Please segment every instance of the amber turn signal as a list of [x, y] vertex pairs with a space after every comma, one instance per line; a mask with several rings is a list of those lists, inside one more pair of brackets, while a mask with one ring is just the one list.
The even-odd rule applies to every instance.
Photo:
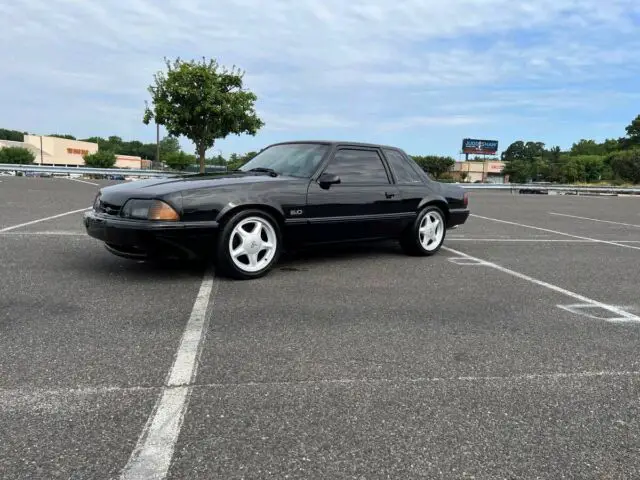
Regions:
[[158, 200], [154, 200], [154, 201], [150, 208], [149, 207], [148, 218], [150, 220], [177, 221], [179, 220], [179, 215], [172, 207], [167, 204], [163, 202]]

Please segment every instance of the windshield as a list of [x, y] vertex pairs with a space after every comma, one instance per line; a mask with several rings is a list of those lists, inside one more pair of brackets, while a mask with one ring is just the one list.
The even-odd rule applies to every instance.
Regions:
[[322, 144], [300, 143], [274, 145], [267, 148], [261, 152], [239, 169], [242, 171], [248, 171], [252, 169], [261, 168], [270, 169], [281, 175], [306, 178], [310, 177], [315, 171], [323, 157], [328, 150], [330, 146]]

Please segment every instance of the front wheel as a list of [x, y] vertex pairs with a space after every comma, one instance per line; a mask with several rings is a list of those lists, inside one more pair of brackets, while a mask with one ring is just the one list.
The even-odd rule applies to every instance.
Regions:
[[440, 208], [433, 206], [429, 206], [420, 211], [414, 222], [404, 232], [400, 242], [402, 248], [408, 255], [429, 256], [434, 255], [441, 247], [445, 239], [446, 229], [445, 216]]
[[230, 218], [223, 228], [218, 240], [217, 253], [218, 267], [223, 274], [241, 280], [258, 278], [267, 274], [278, 260], [281, 250], [281, 235], [277, 221], [269, 214], [260, 210], [246, 210], [237, 213]]

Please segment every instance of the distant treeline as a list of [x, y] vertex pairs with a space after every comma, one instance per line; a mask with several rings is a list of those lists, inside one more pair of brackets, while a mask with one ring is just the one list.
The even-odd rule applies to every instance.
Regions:
[[[607, 139], [601, 142], [590, 139], [583, 139], [573, 144], [569, 151], [562, 151], [560, 147], [546, 148], [544, 142], [519, 140], [512, 143], [501, 153], [501, 158], [506, 164], [504, 173], [510, 176], [510, 182], [545, 181], [568, 183], [585, 182], [640, 183], [640, 114], [626, 128], [626, 136], [615, 139]], [[51, 134], [56, 137], [93, 142], [98, 144], [100, 150], [116, 154], [139, 156], [144, 159], [156, 161], [156, 144], [137, 141], [126, 141], [117, 136], [78, 139], [72, 135]], [[183, 169], [196, 163], [196, 156], [182, 151], [176, 137], [167, 136], [160, 141], [160, 157], [163, 162], [174, 168]], [[436, 177], [444, 177], [454, 164], [454, 159], [450, 157], [413, 155], [421, 167]], [[243, 154], [232, 153], [228, 158], [218, 155], [206, 159], [206, 163], [212, 165], [226, 165], [230, 169], [238, 168], [255, 156], [258, 152], [253, 151]], [[27, 132], [5, 129], [0, 129], [0, 140], [23, 141]], [[26, 157], [18, 155], [23, 163]]]
[[[69, 134], [49, 134], [48, 136], [68, 139], [92, 142], [97, 143], [100, 150], [106, 150], [116, 154], [125, 155], [139, 156], [144, 159], [156, 161], [156, 143], [144, 143], [136, 140], [130, 141], [124, 141], [121, 137], [113, 136], [106, 138], [99, 137], [79, 138]], [[28, 132], [22, 132], [14, 130], [0, 129], [0, 140], [24, 141], [24, 135], [28, 135]], [[179, 150], [179, 145], [177, 139], [170, 137], [165, 137], [161, 142], [161, 158], [163, 153], [168, 153]]]
[[607, 139], [601, 142], [590, 139], [583, 139], [573, 144], [569, 151], [562, 151], [558, 146], [548, 149], [543, 142], [518, 140], [510, 145], [502, 154], [502, 160], [506, 162], [504, 173], [510, 175], [510, 182], [545, 181], [567, 183], [583, 182], [587, 183], [600, 182], [625, 183], [640, 183], [640, 114], [626, 128], [626, 136], [615, 139]]

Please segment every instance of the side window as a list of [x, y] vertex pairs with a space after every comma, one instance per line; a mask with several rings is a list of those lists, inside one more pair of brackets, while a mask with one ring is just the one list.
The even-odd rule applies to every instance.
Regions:
[[339, 175], [342, 184], [389, 184], [390, 182], [385, 168], [379, 155], [376, 151], [368, 150], [344, 149], [339, 149], [325, 171], [325, 173]]
[[398, 184], [402, 184], [423, 183], [417, 172], [414, 169], [400, 153], [393, 150], [385, 149], [384, 152], [393, 171]]

